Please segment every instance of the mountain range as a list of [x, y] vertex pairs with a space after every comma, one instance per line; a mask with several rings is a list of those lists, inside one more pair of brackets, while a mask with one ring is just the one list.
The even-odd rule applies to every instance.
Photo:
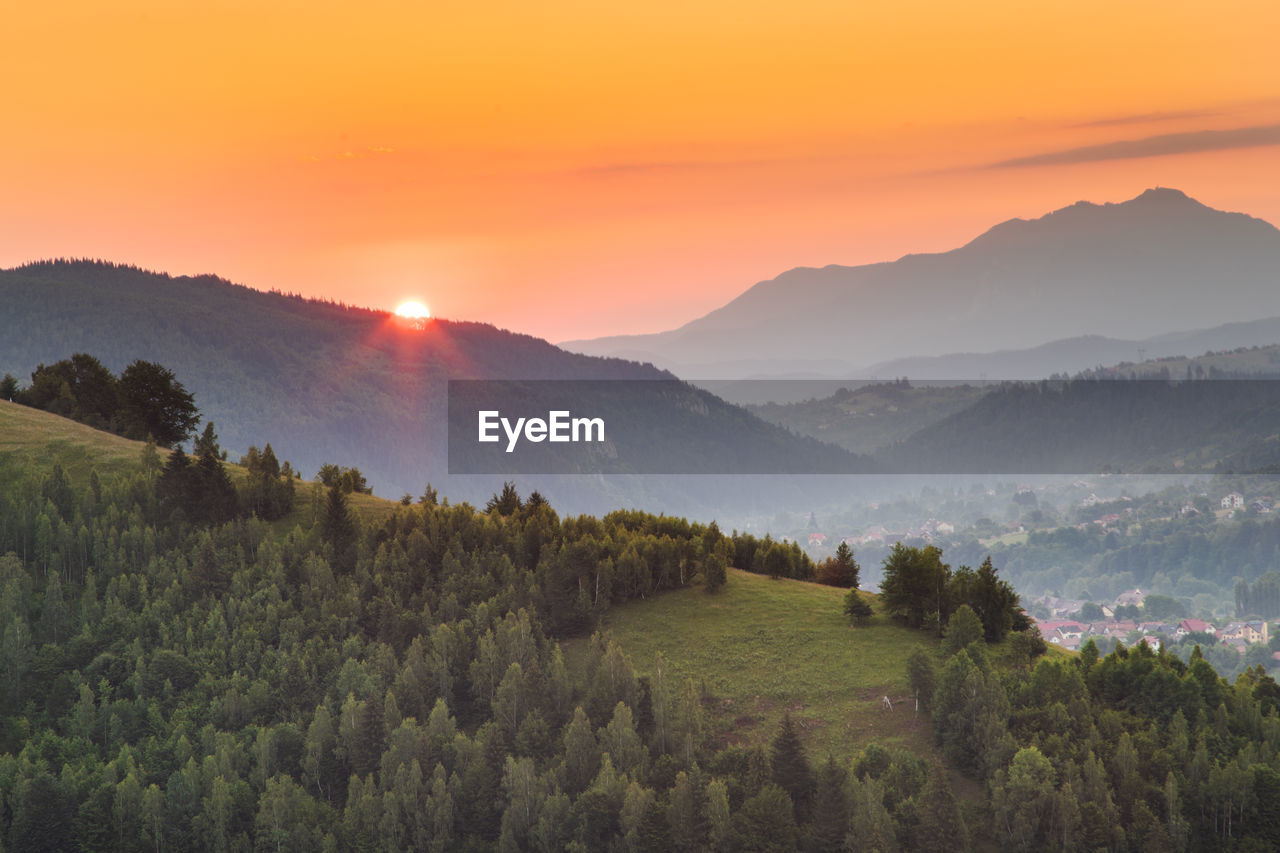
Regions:
[[[723, 379], [753, 375], [829, 375], [863, 366], [866, 375], [952, 376], [966, 379], [1037, 378], [1132, 360], [1280, 341], [1280, 295], [1280, 231], [1259, 219], [1210, 209], [1175, 190], [1157, 188], [1121, 204], [1079, 203], [1032, 221], [1007, 221], [957, 250], [867, 266], [797, 270], [757, 285], [724, 307], [671, 333], [573, 343], [580, 353], [482, 323], [435, 320], [411, 329], [385, 313], [240, 286], [212, 276], [178, 277], [98, 261], [46, 261], [0, 272], [0, 369], [24, 380], [36, 366], [87, 351], [117, 373], [134, 358], [158, 361], [176, 372], [233, 452], [268, 443], [307, 475], [326, 462], [359, 466], [381, 495], [419, 494], [429, 480], [457, 499], [482, 500], [500, 488], [505, 470], [573, 512], [628, 505], [705, 517], [851, 499], [850, 487], [820, 476], [815, 484], [770, 475], [780, 472], [903, 470], [992, 470], [1002, 460], [946, 431], [981, 436], [1017, 407], [1023, 425], [1049, 418], [1057, 397], [1007, 396], [965, 411], [984, 394], [964, 394], [939, 406], [936, 394], [896, 409], [839, 398], [802, 410], [739, 409], [732, 382], [708, 392], [679, 381], [709, 370]], [[449, 475], [447, 384], [454, 379], [555, 380], [648, 380], [672, 387], [647, 400], [586, 397], [643, 428], [680, 425], [677, 439], [635, 443], [647, 459], [610, 445], [586, 466], [547, 444], [547, 467], [479, 468], [490, 475]], [[1201, 424], [1154, 459], [1137, 453], [1065, 455], [1062, 465], [1163, 464], [1192, 452], [1217, 425]], [[848, 413], [863, 410], [880, 424], [872, 434], [849, 434]], [[1231, 459], [1230, 446], [1196, 459], [1207, 466]], [[1247, 460], [1250, 469], [1275, 461], [1267, 446]], [[1026, 430], [1009, 440], [1035, 458]], [[1247, 444], [1270, 435], [1251, 428], [1236, 436]], [[752, 402], [781, 399], [755, 387]], [[758, 482], [727, 472], [762, 474]], [[648, 471], [670, 476], [613, 476]], [[876, 451], [877, 462], [853, 455]]]
[[[602, 475], [652, 469], [659, 452], [662, 472], [719, 474], [754, 462], [754, 472], [858, 470], [861, 463], [847, 451], [787, 432], [649, 365], [570, 353], [539, 339], [478, 323], [435, 320], [413, 329], [385, 313], [247, 288], [211, 276], [179, 277], [101, 262], [57, 261], [0, 271], [0, 373], [10, 373], [25, 383], [33, 369], [85, 351], [116, 373], [136, 358], [163, 363], [193, 393], [204, 418], [214, 420], [222, 445], [237, 453], [270, 442], [277, 455], [308, 476], [326, 462], [360, 468], [380, 496], [420, 495], [429, 481], [456, 500], [482, 501], [501, 488], [504, 476], [448, 476], [448, 381], [458, 379], [583, 380], [574, 402], [582, 414], [601, 407], [628, 419], [634, 433], [679, 422], [679, 439], [660, 447], [613, 442], [608, 459], [559, 459], [541, 470], [576, 476], [513, 477], [525, 493], [535, 487], [570, 512], [626, 505], [705, 509], [698, 496], [724, 507], [747, 494], [710, 478], [671, 489], [649, 478], [609, 478]], [[649, 380], [637, 386], [661, 392], [604, 399], [619, 383], [598, 380]]]
[[[574, 352], [645, 360], [687, 378], [728, 379], [758, 377], [862, 377], [913, 374], [918, 370], [943, 378], [1037, 378], [1056, 372], [1074, 372], [1117, 360], [1140, 358], [1139, 349], [1185, 353], [1202, 338], [1214, 338], [1216, 347], [1275, 342], [1280, 320], [1254, 328], [1251, 321], [1280, 315], [1280, 230], [1258, 218], [1211, 209], [1175, 189], [1156, 188], [1123, 203], [1077, 203], [1033, 220], [1015, 219], [999, 224], [960, 248], [945, 253], [909, 255], [891, 263], [794, 269], [755, 285], [723, 307], [669, 332], [564, 342]], [[1183, 331], [1219, 326], [1215, 334]]]

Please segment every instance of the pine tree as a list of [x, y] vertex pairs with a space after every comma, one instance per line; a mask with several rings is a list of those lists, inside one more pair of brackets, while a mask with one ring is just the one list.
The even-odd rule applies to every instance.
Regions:
[[789, 794], [800, 820], [804, 820], [808, 813], [812, 780], [810, 767], [797, 731], [789, 714], [786, 713], [773, 743], [771, 751], [772, 781]]
[[943, 654], [950, 656], [965, 648], [970, 644], [983, 638], [984, 634], [983, 625], [977, 614], [966, 604], [962, 604], [951, 616], [947, 622], [942, 645]]
[[919, 797], [916, 812], [919, 823], [916, 828], [916, 849], [925, 853], [946, 853], [967, 849], [966, 829], [946, 771], [943, 767], [935, 765], [931, 770], [928, 781]]
[[204, 430], [194, 441], [193, 450], [194, 455], [199, 456], [207, 453], [220, 458], [222, 452], [218, 442], [213, 421], [208, 421]]
[[786, 791], [774, 784], [769, 784], [745, 801], [734, 817], [734, 849], [740, 851], [759, 851], [763, 853], [793, 853], [797, 848], [797, 832], [792, 803]]
[[589, 720], [582, 708], [579, 706], [575, 708], [572, 721], [566, 726], [563, 737], [564, 749], [565, 788], [567, 793], [576, 794], [584, 790], [596, 774], [600, 759], [600, 751]]
[[673, 851], [698, 851], [706, 849], [709, 827], [707, 819], [705, 782], [697, 768], [678, 772], [668, 797], [667, 817]]
[[193, 564], [192, 573], [192, 581], [196, 589], [200, 594], [218, 597], [224, 594], [229, 587], [229, 578], [221, 565], [211, 536], [207, 533], [202, 535]]
[[843, 612], [850, 617], [851, 623], [860, 625], [864, 625], [868, 623], [874, 612], [870, 604], [865, 601], [857, 589], [850, 589], [845, 596]]
[[175, 510], [181, 510], [186, 517], [191, 517], [195, 488], [194, 475], [189, 457], [180, 447], [176, 447], [170, 453], [156, 483], [156, 495], [165, 514], [171, 516]]
[[833, 586], [856, 589], [860, 582], [860, 567], [854, 558], [852, 550], [846, 542], [841, 541], [837, 548], [834, 557], [825, 559], [817, 568], [816, 579], [821, 583]]
[[634, 831], [631, 849], [639, 853], [668, 853], [673, 849], [665, 811], [652, 797], [646, 801], [644, 810]]
[[518, 513], [523, 505], [520, 497], [512, 483], [506, 481], [501, 492], [492, 496], [486, 504], [485, 511], [489, 513], [495, 513], [501, 516], [512, 516]]
[[851, 807], [848, 789], [848, 772], [829, 754], [818, 770], [812, 805], [812, 815], [808, 831], [808, 848], [816, 853], [838, 853], [843, 850], [851, 816]]
[[324, 512], [321, 521], [321, 538], [331, 545], [336, 555], [345, 555], [354, 544], [356, 537], [356, 527], [351, 515], [345, 495], [339, 486], [330, 486]]
[[883, 609], [890, 614], [903, 618], [910, 627], [918, 628], [924, 626], [930, 615], [936, 617], [947, 612], [946, 596], [950, 577], [950, 567], [941, 561], [941, 551], [932, 545], [921, 548], [907, 547], [898, 542], [884, 562], [880, 602]]

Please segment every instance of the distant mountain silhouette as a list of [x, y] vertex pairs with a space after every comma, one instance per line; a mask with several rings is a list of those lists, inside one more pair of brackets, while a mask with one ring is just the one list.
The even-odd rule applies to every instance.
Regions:
[[928, 425], [894, 445], [882, 448], [876, 457], [889, 470], [935, 474], [981, 472], [1081, 474], [1107, 472], [1185, 473], [1208, 471], [1256, 471], [1280, 463], [1280, 445], [1273, 439], [1280, 427], [1280, 382], [1265, 379], [1224, 381], [1078, 380], [1063, 382], [1001, 383], [967, 407]]
[[1207, 352], [1268, 345], [1280, 342], [1280, 316], [1247, 322], [1230, 323], [1210, 328], [1170, 333], [1137, 340], [1124, 340], [1099, 336], [1085, 336], [1055, 341], [1032, 348], [982, 353], [956, 353], [939, 356], [898, 359], [869, 366], [865, 372], [871, 377], [892, 377], [905, 376], [915, 379], [1037, 379], [1059, 374], [1069, 374], [1129, 362], [1178, 356], [1195, 356]]
[[[645, 364], [572, 354], [539, 339], [478, 323], [433, 320], [422, 330], [406, 328], [386, 313], [255, 290], [210, 276], [173, 277], [132, 267], [94, 262], [43, 262], [0, 272], [0, 373], [10, 372], [26, 384], [34, 367], [87, 351], [117, 373], [133, 359], [154, 360], [172, 369], [194, 396], [204, 416], [215, 421], [222, 444], [238, 453], [270, 441], [278, 456], [309, 477], [326, 461], [361, 468], [379, 495], [421, 494], [428, 480], [456, 499], [482, 500], [502, 486], [503, 476], [447, 478], [447, 386], [449, 379], [584, 380], [674, 380], [672, 376]], [[738, 461], [755, 463], [755, 470], [816, 471], [857, 469], [858, 461], [844, 450], [790, 434], [700, 390], [676, 382], [643, 405], [612, 401], [610, 411], [624, 412], [635, 421], [682, 424], [681, 440], [662, 449], [666, 470], [690, 473], [732, 471]], [[663, 510], [663, 490], [648, 483], [644, 492], [596, 478], [568, 477], [539, 487], [563, 509], [573, 511], [629, 504]], [[622, 472], [639, 467], [622, 447], [615, 469]], [[524, 492], [531, 488], [529, 478], [519, 478]]]
[[[1001, 223], [962, 247], [940, 254], [908, 255], [892, 263], [795, 269], [756, 285], [720, 309], [670, 332], [566, 342], [566, 349], [600, 356], [625, 352], [686, 377], [729, 378], [788, 374], [865, 376], [896, 359], [1025, 349], [1085, 335], [1127, 342], [1160, 336], [1177, 337], [1177, 332], [1280, 315], [1280, 230], [1260, 219], [1210, 208], [1173, 189], [1152, 189], [1122, 204], [1080, 202], [1031, 221], [1016, 219]], [[1053, 370], [1076, 370], [1115, 360], [1120, 353], [1108, 351], [1085, 363], [1062, 364]], [[1136, 346], [1124, 357], [1137, 358]]]

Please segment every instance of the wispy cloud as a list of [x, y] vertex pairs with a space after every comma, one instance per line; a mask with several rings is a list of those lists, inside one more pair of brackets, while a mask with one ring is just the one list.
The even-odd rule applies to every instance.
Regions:
[[1280, 145], [1280, 123], [1222, 130], [1209, 130], [1173, 133], [1079, 147], [1015, 158], [988, 164], [987, 168], [1009, 168], [1072, 164], [1151, 157], [1276, 145]]
[[1144, 124], [1195, 118], [1205, 118], [1220, 115], [1220, 113], [1208, 111], [1163, 111], [1110, 117], [1068, 125], [1071, 128], [1084, 128], [1118, 126], [1134, 124]]

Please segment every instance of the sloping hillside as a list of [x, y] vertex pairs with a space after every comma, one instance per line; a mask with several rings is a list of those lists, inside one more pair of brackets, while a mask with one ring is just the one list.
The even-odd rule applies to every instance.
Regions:
[[[847, 452], [792, 435], [648, 365], [567, 353], [542, 340], [481, 324], [433, 320], [421, 328], [409, 328], [383, 313], [254, 290], [210, 277], [176, 277], [102, 263], [57, 261], [0, 272], [0, 297], [7, 308], [0, 322], [0, 369], [24, 380], [36, 366], [86, 351], [117, 373], [135, 358], [159, 362], [175, 372], [233, 453], [271, 442], [278, 454], [309, 475], [330, 461], [360, 467], [381, 496], [419, 495], [430, 481], [458, 498], [480, 501], [501, 487], [503, 476], [449, 478], [447, 392], [450, 379], [572, 380], [667, 380], [673, 387], [654, 399], [626, 401], [627, 426], [683, 423], [678, 441], [666, 441], [658, 451], [639, 443], [618, 447], [617, 473], [644, 470], [625, 455], [660, 452], [668, 470], [682, 473], [732, 473], [735, 460], [779, 460], [777, 471], [823, 471], [851, 461]], [[537, 488], [566, 509], [603, 511], [623, 503], [670, 511], [698, 487], [608, 482], [592, 478], [523, 479], [524, 491]], [[706, 494], [724, 503], [743, 494], [708, 485]], [[578, 405], [590, 412], [592, 399], [584, 394]]]
[[[843, 590], [799, 581], [778, 580], [733, 569], [724, 590], [710, 597], [700, 589], [690, 589], [615, 608], [609, 613], [604, 626], [631, 655], [637, 670], [653, 679], [657, 654], [665, 658], [668, 689], [682, 691], [689, 678], [712, 700], [706, 704], [717, 736], [724, 743], [767, 744], [775, 735], [784, 713], [791, 713], [812, 756], [852, 754], [873, 742], [889, 748], [901, 746], [922, 754], [933, 754], [927, 716], [915, 714], [907, 685], [906, 660], [913, 651], [937, 645], [926, 634], [894, 624], [878, 612], [867, 626], [853, 627], [842, 611]], [[883, 697], [890, 697], [893, 710], [885, 708]]]

